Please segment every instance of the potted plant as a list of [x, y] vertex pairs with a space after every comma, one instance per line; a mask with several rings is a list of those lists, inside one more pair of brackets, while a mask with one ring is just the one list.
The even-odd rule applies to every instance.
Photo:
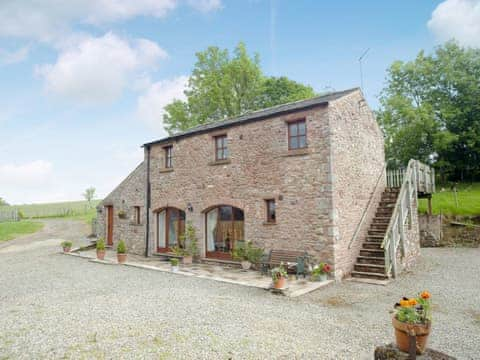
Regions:
[[328, 277], [328, 275], [331, 271], [331, 267], [329, 264], [321, 262], [321, 263], [315, 266], [311, 273], [311, 280], [314, 281], [319, 281], [324, 282], [322, 281], [327, 281]]
[[395, 304], [395, 313], [392, 319], [392, 323], [395, 330], [396, 344], [400, 351], [409, 352], [410, 336], [415, 336], [416, 344], [416, 350], [417, 354], [423, 354], [426, 348], [428, 338], [431, 326], [431, 310], [430, 299], [431, 295], [428, 291], [424, 291], [415, 298], [408, 298], [404, 297], [399, 303]]
[[104, 260], [105, 256], [105, 242], [104, 238], [99, 238], [96, 243], [96, 249], [97, 259], [102, 260]]
[[64, 241], [61, 243], [62, 249], [63, 247], [63, 252], [68, 253], [71, 251], [72, 245], [73, 245], [71, 241]]
[[198, 241], [196, 235], [195, 227], [193, 226], [191, 222], [188, 222], [185, 230], [185, 234], [180, 237], [180, 243], [183, 244], [183, 247], [177, 246], [172, 249], [175, 255], [182, 257], [183, 264], [192, 264], [194, 258], [198, 257]]
[[119, 264], [122, 264], [126, 262], [127, 255], [126, 252], [126, 245], [124, 241], [122, 240], [121, 239], [118, 243], [117, 248], [117, 260]]
[[170, 258], [171, 270], [173, 272], [177, 272], [179, 269], [179, 259], [177, 258]]
[[257, 264], [260, 260], [263, 254], [263, 249], [254, 246], [251, 241], [247, 241], [249, 242], [239, 244], [235, 246], [231, 253], [234, 260], [240, 261], [243, 270], [249, 270], [252, 264]]
[[273, 283], [275, 289], [281, 289], [285, 288], [287, 275], [287, 272], [282, 262], [279, 266], [271, 270], [271, 274]]

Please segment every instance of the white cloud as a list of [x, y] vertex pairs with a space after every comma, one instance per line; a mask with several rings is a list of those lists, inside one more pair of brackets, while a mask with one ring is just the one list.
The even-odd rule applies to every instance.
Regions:
[[[56, 42], [67, 34], [71, 32], [71, 27], [76, 24], [86, 24], [97, 25], [130, 19], [139, 16], [146, 16], [158, 18], [164, 17], [178, 5], [179, 0], [70, 0], [66, 1], [54, 0], [33, 1], [29, 0], [1, 0], [0, 5], [0, 36], [9, 36], [25, 38], [31, 38], [47, 42]], [[201, 11], [211, 11], [220, 7], [220, 0], [188, 0], [189, 5]]]
[[138, 39], [131, 41], [121, 38], [112, 33], [107, 33], [103, 37], [95, 38], [84, 38], [75, 46], [70, 45], [59, 53], [56, 63], [37, 67], [37, 73], [45, 79], [47, 91], [73, 101], [86, 104], [111, 102], [120, 96], [122, 92], [130, 81], [135, 79], [139, 72], [144, 72], [155, 67], [160, 59], [167, 57], [167, 53], [155, 43], [145, 39]]
[[43, 160], [38, 160], [27, 163], [21, 164], [8, 164], [0, 165], [0, 188], [3, 192], [7, 189], [23, 187], [36, 187], [40, 185], [43, 185], [49, 182], [51, 178], [53, 166], [50, 162]]
[[174, 99], [183, 100], [185, 99], [184, 91], [187, 84], [188, 78], [187, 76], [180, 76], [176, 78], [162, 81], [151, 84], [148, 90], [138, 98], [137, 109], [137, 116], [151, 128], [157, 132], [160, 137], [166, 135], [163, 124], [164, 107]]
[[439, 4], [433, 12], [431, 18], [428, 22], [428, 26], [439, 41], [445, 41], [454, 38], [463, 45], [476, 47], [480, 47], [480, 0], [446, 0]]
[[27, 57], [29, 53], [30, 49], [30, 47], [28, 46], [24, 46], [14, 51], [8, 51], [4, 49], [0, 49], [0, 65], [8, 65], [18, 63], [24, 61]]

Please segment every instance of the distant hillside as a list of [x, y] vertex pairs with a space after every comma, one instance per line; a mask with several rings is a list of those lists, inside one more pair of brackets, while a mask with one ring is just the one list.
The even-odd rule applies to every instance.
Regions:
[[58, 217], [81, 218], [88, 220], [95, 216], [95, 208], [101, 200], [93, 200], [91, 208], [86, 201], [61, 202], [55, 203], [27, 204], [21, 205], [4, 206], [0, 207], [0, 211], [18, 209], [25, 218], [45, 218]]

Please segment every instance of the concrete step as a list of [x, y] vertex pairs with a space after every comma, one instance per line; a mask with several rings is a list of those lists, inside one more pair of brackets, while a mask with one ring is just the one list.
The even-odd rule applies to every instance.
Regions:
[[381, 232], [385, 233], [388, 227], [388, 223], [380, 224], [371, 223], [369, 230], [378, 232], [382, 231]]
[[351, 276], [357, 278], [365, 278], [383, 280], [388, 279], [388, 277], [383, 273], [373, 273], [356, 271], [352, 271]]
[[370, 228], [368, 231], [368, 235], [374, 236], [378, 235], [383, 237], [385, 235], [387, 227], [386, 229], [386, 227], [381, 229], [373, 228], [375, 229]]
[[385, 255], [384, 250], [382, 249], [366, 249], [362, 248], [361, 250], [360, 248], [360, 256], [371, 257], [384, 257]]
[[382, 242], [384, 238], [384, 234], [377, 234], [373, 235], [369, 234], [368, 236], [367, 234], [367, 241], [376, 242]]
[[383, 265], [385, 264], [385, 260], [384, 257], [365, 256], [358, 256], [357, 259], [357, 263], [360, 264], [372, 264]]
[[356, 263], [354, 266], [354, 271], [370, 273], [384, 273], [385, 271], [385, 267], [384, 265], [372, 264], [362, 264]]
[[382, 249], [381, 246], [382, 243], [380, 241], [372, 242], [367, 241], [362, 244], [362, 249]]

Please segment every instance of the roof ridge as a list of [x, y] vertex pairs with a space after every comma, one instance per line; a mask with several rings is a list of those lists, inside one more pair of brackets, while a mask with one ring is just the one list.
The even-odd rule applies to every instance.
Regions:
[[292, 111], [307, 107], [323, 104], [337, 99], [360, 89], [359, 87], [355, 87], [339, 91], [330, 92], [310, 98], [277, 105], [270, 107], [246, 112], [236, 116], [227, 118], [220, 120], [213, 120], [193, 127], [181, 132], [158, 140], [145, 143], [144, 146], [170, 141], [179, 138], [192, 135], [198, 133], [232, 125], [244, 122], [258, 118], [270, 117], [276, 114], [288, 111]]

